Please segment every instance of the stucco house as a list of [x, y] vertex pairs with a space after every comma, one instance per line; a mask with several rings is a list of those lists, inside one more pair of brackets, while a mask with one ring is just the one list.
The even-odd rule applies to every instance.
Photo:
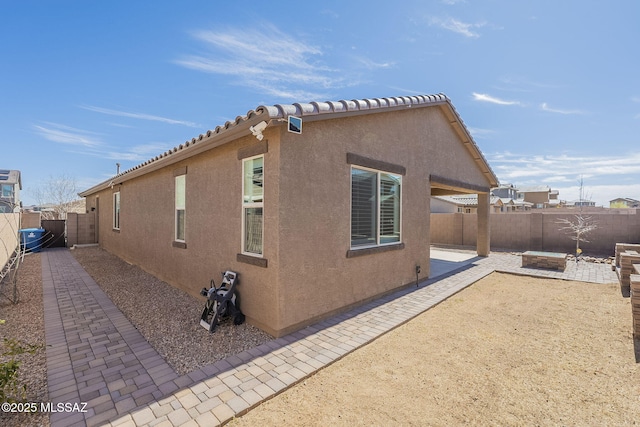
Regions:
[[20, 200], [20, 192], [22, 188], [21, 175], [19, 170], [0, 169], [0, 213], [12, 213], [16, 208], [20, 208], [22, 204]]
[[518, 187], [517, 198], [519, 199], [532, 204], [534, 209], [537, 209], [553, 207], [557, 207], [562, 204], [558, 198], [559, 194], [558, 190], [552, 190], [548, 185], [538, 185], [536, 186]]
[[640, 201], [630, 198], [615, 198], [617, 199], [610, 200], [610, 208], [640, 208]]
[[[200, 298], [198, 291], [227, 268], [238, 272], [241, 307], [249, 322], [278, 337], [403, 287], [415, 286], [417, 265], [420, 280], [429, 276], [430, 240], [430, 196], [478, 192], [478, 254], [485, 257], [489, 252], [489, 191], [499, 183], [449, 99], [443, 94], [432, 95], [262, 106], [149, 160], [79, 194], [86, 199], [87, 212], [96, 218], [95, 233], [101, 247]], [[302, 118], [302, 133], [289, 131], [288, 117]]]

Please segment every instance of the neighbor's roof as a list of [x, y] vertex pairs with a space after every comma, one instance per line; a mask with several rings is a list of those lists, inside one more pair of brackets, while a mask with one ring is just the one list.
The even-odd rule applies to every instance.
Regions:
[[219, 126], [145, 162], [123, 172], [79, 194], [82, 198], [113, 185], [118, 184], [185, 159], [250, 134], [249, 128], [265, 120], [268, 126], [277, 125], [289, 116], [303, 117], [305, 121], [313, 121], [414, 108], [440, 106], [451, 125], [480, 168], [492, 187], [498, 186], [498, 180], [448, 97], [441, 94], [380, 98], [286, 104], [277, 104], [273, 106], [262, 105], [242, 116], [238, 116], [233, 122], [227, 121], [223, 126]]
[[[463, 195], [436, 196], [433, 196], [434, 198], [460, 206], [478, 206], [478, 194], [465, 194]], [[502, 199], [496, 196], [490, 196], [490, 204], [495, 205], [500, 203], [504, 204], [506, 199]]]
[[617, 198], [609, 201], [611, 202], [609, 203], [619, 201], [624, 201], [632, 203], [640, 203], [640, 201], [635, 199], [629, 198]]
[[536, 186], [530, 186], [522, 187], [518, 188], [518, 192], [522, 193], [533, 192], [550, 192], [552, 191], [549, 186], [545, 185], [538, 185]]
[[16, 170], [0, 169], [0, 184], [18, 184], [20, 189], [22, 189], [21, 178], [20, 171]]

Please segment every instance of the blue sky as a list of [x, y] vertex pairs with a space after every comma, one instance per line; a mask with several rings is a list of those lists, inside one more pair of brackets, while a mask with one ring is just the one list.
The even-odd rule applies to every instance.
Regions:
[[286, 103], [443, 93], [449, 96], [500, 180], [521, 186], [546, 184], [560, 191], [560, 199], [577, 199], [579, 178], [583, 176], [586, 192], [600, 205], [620, 196], [640, 199], [640, 25], [640, 2], [633, 0], [603, 1], [544, 0], [527, 2], [510, 0], [354, 1], [291, 2], [143, 1], [3, 1], [0, 17], [0, 168], [19, 169], [23, 175], [23, 201], [34, 204], [33, 189], [63, 174], [75, 179], [81, 191], [115, 175], [117, 161], [125, 170], [264, 104]]

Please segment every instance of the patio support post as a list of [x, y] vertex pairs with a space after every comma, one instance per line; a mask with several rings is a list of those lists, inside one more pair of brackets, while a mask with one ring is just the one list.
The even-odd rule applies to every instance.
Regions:
[[479, 193], [478, 196], [477, 221], [477, 254], [484, 257], [488, 256], [490, 251], [490, 193]]

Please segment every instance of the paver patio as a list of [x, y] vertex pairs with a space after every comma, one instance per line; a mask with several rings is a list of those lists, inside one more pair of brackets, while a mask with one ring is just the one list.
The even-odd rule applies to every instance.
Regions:
[[467, 251], [452, 252], [432, 251], [439, 259], [432, 259], [432, 274], [438, 275], [422, 282], [418, 287], [410, 287], [299, 331], [179, 377], [124, 316], [65, 248], [42, 252], [42, 266], [49, 395], [51, 402], [86, 402], [87, 413], [51, 413], [51, 426], [96, 425], [127, 426], [181, 425], [208, 426], [223, 423], [277, 394], [381, 335], [397, 327], [494, 271], [597, 283], [617, 282], [617, 277], [608, 264], [568, 263], [564, 272], [520, 267], [521, 257], [493, 252], [489, 257], [479, 258]]

